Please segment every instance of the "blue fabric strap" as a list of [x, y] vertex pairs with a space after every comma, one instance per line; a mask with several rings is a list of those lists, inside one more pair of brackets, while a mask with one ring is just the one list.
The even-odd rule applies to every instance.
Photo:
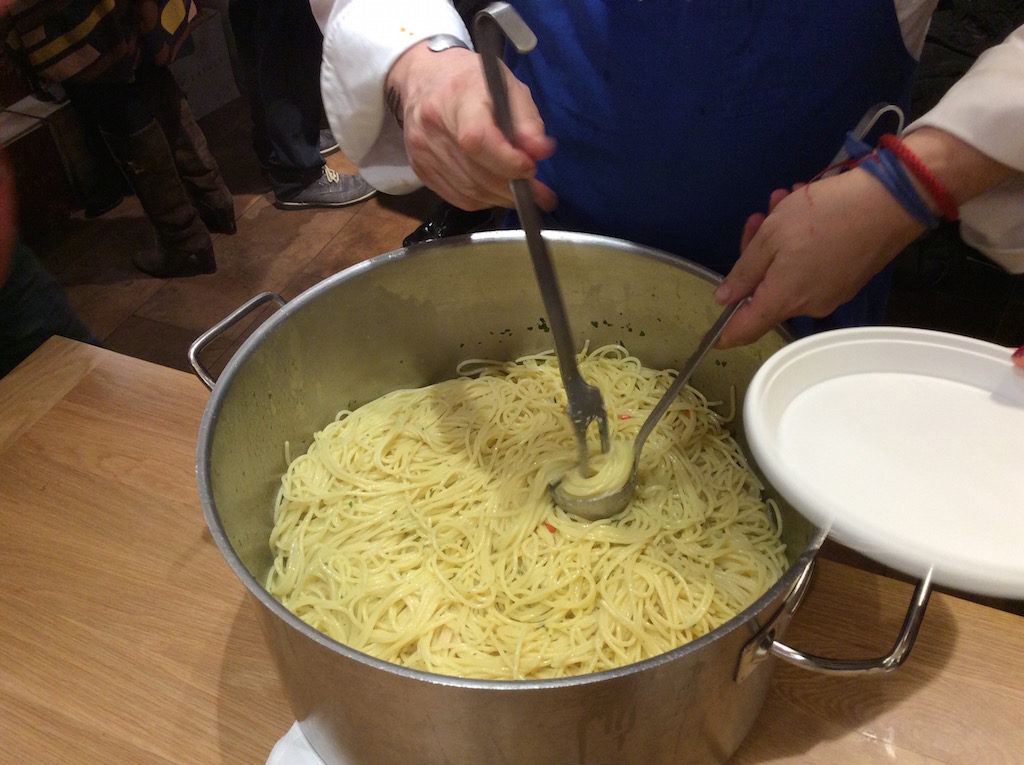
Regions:
[[874, 150], [867, 144], [857, 139], [851, 134], [847, 134], [845, 147], [850, 156], [859, 160], [859, 165], [877, 179], [906, 211], [920, 223], [930, 229], [935, 229], [940, 222], [918, 192], [899, 159], [889, 150], [885, 148]]

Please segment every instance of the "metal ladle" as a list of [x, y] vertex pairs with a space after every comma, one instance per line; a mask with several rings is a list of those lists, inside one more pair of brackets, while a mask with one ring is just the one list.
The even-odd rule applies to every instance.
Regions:
[[[606, 411], [599, 390], [585, 381], [579, 371], [572, 336], [552, 262], [541, 232], [541, 218], [527, 179], [512, 179], [510, 185], [538, 282], [554, 340], [561, 376], [568, 400], [568, 413], [577, 438], [580, 470], [588, 475], [588, 453], [586, 437], [590, 423], [596, 421], [599, 427], [602, 452], [610, 450]], [[501, 59], [505, 37], [522, 53], [528, 53], [536, 44], [536, 37], [516, 11], [508, 3], [498, 2], [489, 5], [474, 16], [474, 35], [478, 51], [481, 55], [485, 76], [493, 103], [495, 121], [509, 142], [516, 145], [506, 85], [501, 67]]]
[[560, 481], [552, 487], [551, 491], [555, 502], [565, 511], [589, 520], [597, 520], [610, 517], [622, 511], [628, 504], [636, 485], [640, 455], [645, 441], [683, 387], [688, 382], [694, 371], [721, 335], [732, 316], [750, 298], [746, 298], [725, 308], [711, 328], [705, 333], [698, 346], [688, 359], [673, 382], [660, 399], [645, 421], [633, 442], [632, 457], [632, 466], [627, 480], [621, 487], [599, 495], [578, 495], [567, 492]]

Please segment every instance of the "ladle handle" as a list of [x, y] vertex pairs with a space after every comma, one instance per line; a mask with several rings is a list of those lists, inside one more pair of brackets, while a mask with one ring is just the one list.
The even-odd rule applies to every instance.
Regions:
[[[568, 413], [577, 438], [581, 471], [587, 475], [588, 456], [586, 433], [591, 421], [598, 421], [602, 450], [607, 453], [610, 444], [606, 412], [598, 389], [586, 383], [579, 370], [576, 360], [574, 343], [558, 282], [548, 249], [541, 232], [542, 220], [527, 179], [513, 179], [509, 183], [524, 233], [552, 333], [561, 376], [568, 400]], [[507, 3], [495, 1], [474, 16], [474, 35], [492, 100], [495, 121], [509, 142], [516, 145], [507, 88], [501, 64], [504, 42], [506, 38], [523, 54], [536, 47], [536, 37], [516, 11]]]
[[[500, 63], [506, 36], [520, 53], [527, 53], [535, 47], [537, 38], [509, 3], [495, 2], [478, 12], [474, 19], [475, 42], [481, 57], [485, 76], [493, 104], [494, 119], [508, 141], [516, 145], [507, 87]], [[575, 348], [555, 272], [541, 232], [542, 222], [527, 179], [513, 179], [509, 183], [533, 263], [552, 333], [563, 379], [568, 389], [568, 378], [580, 377], [575, 358]]]
[[674, 380], [646, 419], [636, 437], [633, 445], [634, 463], [638, 459], [647, 438], [682, 389], [687, 383], [695, 370], [720, 337], [729, 321], [742, 306], [749, 301], [749, 297], [726, 306], [710, 329], [705, 333], [697, 347], [687, 360]]

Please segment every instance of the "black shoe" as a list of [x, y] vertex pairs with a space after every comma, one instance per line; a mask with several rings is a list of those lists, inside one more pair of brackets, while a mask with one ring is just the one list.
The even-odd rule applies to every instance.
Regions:
[[490, 209], [475, 211], [467, 211], [443, 201], [430, 217], [403, 240], [403, 247], [442, 238], [494, 228], [494, 211]]
[[320, 178], [286, 198], [276, 197], [274, 204], [281, 209], [296, 209], [322, 207], [341, 207], [362, 201], [371, 197], [376, 193], [376, 189], [358, 175], [342, 175], [325, 165]]
[[339, 145], [330, 129], [324, 129], [319, 132], [318, 150], [321, 156], [326, 157], [340, 150]]

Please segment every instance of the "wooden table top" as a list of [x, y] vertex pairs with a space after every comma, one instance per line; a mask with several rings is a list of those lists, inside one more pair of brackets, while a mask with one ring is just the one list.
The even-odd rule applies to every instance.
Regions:
[[[194, 447], [208, 391], [191, 375], [55, 337], [0, 383], [0, 763], [54, 763], [262, 763], [293, 720], [257, 623], [254, 602], [227, 566], [206, 530], [196, 488]], [[1024, 763], [1024, 617], [938, 593], [933, 596], [908, 663], [886, 676], [841, 678], [816, 674], [778, 663], [769, 697], [754, 730], [734, 760], [738, 763]], [[786, 642], [807, 651], [844, 658], [863, 658], [886, 653], [898, 632], [911, 592], [910, 585], [839, 563], [821, 559], [812, 591], [787, 633]]]

